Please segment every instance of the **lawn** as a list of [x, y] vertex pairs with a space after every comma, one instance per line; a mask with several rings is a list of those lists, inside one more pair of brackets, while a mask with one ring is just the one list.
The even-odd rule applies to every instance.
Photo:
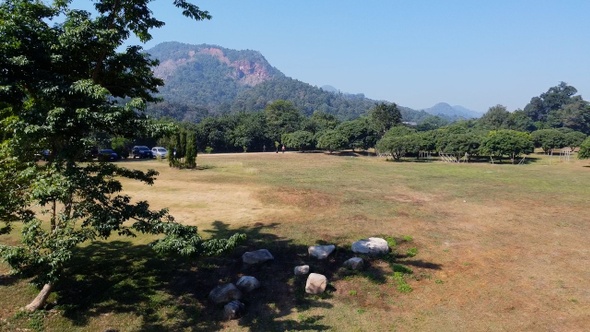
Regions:
[[[529, 164], [517, 165], [480, 163], [456, 164], [437, 162], [390, 162], [378, 157], [313, 153], [251, 153], [198, 155], [199, 170], [174, 170], [161, 161], [124, 161], [130, 167], [159, 170], [160, 176], [152, 187], [126, 181], [124, 190], [137, 199], [148, 199], [155, 208], [168, 207], [178, 221], [197, 226], [205, 237], [227, 235], [237, 231], [246, 233], [249, 240], [227, 256], [186, 260], [157, 257], [149, 247], [150, 237], [115, 238], [105, 243], [93, 243], [81, 249], [59, 290], [51, 297], [49, 310], [31, 315], [18, 314], [18, 310], [34, 297], [36, 291], [23, 280], [8, 276], [8, 268], [0, 263], [0, 330], [25, 329], [55, 331], [212, 331], [216, 330], [241, 331], [333, 330], [338, 331], [581, 331], [590, 324], [590, 220], [587, 214], [590, 189], [590, 163], [582, 160], [560, 161], [558, 157], [538, 155]], [[239, 320], [221, 321], [221, 311], [207, 302], [207, 293], [219, 283], [235, 281], [240, 275], [253, 275], [261, 281], [263, 287], [246, 296], [247, 313]], [[372, 235], [389, 239], [393, 252], [386, 257], [370, 259], [368, 268], [354, 274], [339, 267], [350, 256], [350, 243]], [[324, 273], [330, 280], [328, 292], [318, 297], [303, 293], [304, 279], [293, 276], [293, 267], [308, 263], [314, 272]], [[256, 268], [244, 268], [239, 261], [243, 252], [267, 247], [275, 257], [275, 262]], [[314, 261], [307, 256], [308, 245], [335, 244], [338, 250], [326, 261]], [[0, 236], [0, 243], [14, 241], [14, 237]]]

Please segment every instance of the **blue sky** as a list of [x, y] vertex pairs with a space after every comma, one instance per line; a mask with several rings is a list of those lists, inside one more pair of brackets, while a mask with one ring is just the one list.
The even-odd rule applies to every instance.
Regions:
[[423, 109], [442, 101], [483, 112], [497, 104], [502, 104], [511, 111], [525, 106], [531, 99], [563, 81], [575, 87], [587, 101], [590, 97], [590, 0], [522, 0], [470, 1], [448, 0], [443, 1], [395, 0], [352, 1], [348, 0], [298, 0], [294, 1], [260, 0], [214, 0], [192, 1], [201, 8], [209, 11], [213, 17], [211, 21], [194, 22], [181, 16], [170, 0], [157, 0], [152, 3], [155, 16], [166, 22], [166, 27], [153, 32], [154, 39], [145, 45], [146, 50], [163, 41], [176, 41], [193, 44], [207, 43], [234, 49], [249, 49], [261, 52], [271, 64], [288, 76], [316, 86], [331, 85], [344, 92], [363, 93], [370, 98], [390, 101], [416, 109]]

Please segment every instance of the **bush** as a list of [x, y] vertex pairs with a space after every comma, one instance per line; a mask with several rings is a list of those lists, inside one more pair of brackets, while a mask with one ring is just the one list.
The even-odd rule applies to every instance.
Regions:
[[578, 158], [581, 159], [585, 159], [590, 158], [590, 137], [589, 137], [585, 139], [580, 146], [580, 149], [578, 154]]

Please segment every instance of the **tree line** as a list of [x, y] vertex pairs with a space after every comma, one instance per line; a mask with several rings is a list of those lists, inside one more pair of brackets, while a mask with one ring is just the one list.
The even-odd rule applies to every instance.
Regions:
[[404, 156], [419, 156], [421, 152], [434, 152], [452, 156], [456, 159], [465, 158], [470, 159], [484, 156], [497, 159], [508, 158], [514, 162], [518, 156], [532, 152], [534, 148], [539, 148], [548, 153], [555, 149], [581, 147], [580, 156], [584, 156], [586, 149], [583, 143], [590, 131], [590, 104], [575, 94], [577, 90], [563, 82], [537, 97], [533, 97], [524, 110], [509, 111], [502, 105], [493, 106], [479, 119], [464, 120], [451, 123], [440, 117], [431, 115], [415, 126], [404, 124], [401, 110], [393, 103], [376, 103], [363, 115], [351, 120], [341, 121], [334, 115], [321, 111], [317, 111], [308, 116], [289, 101], [279, 100], [270, 103], [260, 112], [240, 112], [206, 117], [197, 123], [184, 123], [180, 126], [189, 127], [195, 136], [196, 149], [201, 152], [224, 152], [275, 151], [282, 145], [296, 151], [323, 150], [331, 152], [344, 149], [363, 150], [374, 148], [379, 152], [390, 154], [395, 161]]

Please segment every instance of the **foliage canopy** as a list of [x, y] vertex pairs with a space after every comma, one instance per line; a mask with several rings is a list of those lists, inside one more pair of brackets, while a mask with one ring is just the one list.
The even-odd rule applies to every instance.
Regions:
[[[242, 237], [238, 234], [227, 240], [202, 241], [195, 228], [177, 224], [167, 210], [152, 211], [146, 201], [135, 202], [122, 192], [121, 178], [135, 179], [149, 185], [155, 180], [157, 172], [132, 170], [107, 162], [81, 162], [96, 144], [99, 136], [130, 138], [154, 131], [144, 114], [146, 104], [156, 100], [152, 95], [163, 82], [154, 76], [151, 69], [156, 63], [145, 54], [139, 46], [129, 46], [119, 52], [121, 47], [132, 34], [144, 41], [151, 39], [150, 30], [165, 24], [152, 16], [147, 0], [102, 0], [95, 3], [97, 14], [94, 19], [88, 12], [71, 8], [70, 1], [55, 1], [51, 4], [32, 0], [8, 0], [0, 2], [0, 120], [2, 124], [0, 158], [0, 217], [4, 223], [3, 232], [11, 231], [11, 222], [23, 221], [22, 244], [17, 246], [0, 245], [0, 255], [15, 271], [34, 278], [35, 284], [44, 285], [42, 292], [26, 309], [34, 310], [41, 307], [80, 243], [110, 236], [113, 232], [132, 237], [136, 232], [165, 235], [153, 245], [155, 249], [163, 252], [170, 251], [188, 255], [214, 253], [231, 247]], [[185, 16], [198, 20], [211, 18], [208, 13], [183, 0], [173, 0]], [[39, 151], [47, 151], [46, 162], [37, 162]], [[33, 209], [36, 204], [44, 209], [40, 212]]]
[[502, 158], [504, 156], [508, 156], [513, 164], [515, 163], [517, 157], [523, 154], [532, 153], [534, 148], [532, 139], [528, 133], [510, 130], [495, 130], [489, 132], [483, 140], [481, 144], [481, 152], [488, 155]]

